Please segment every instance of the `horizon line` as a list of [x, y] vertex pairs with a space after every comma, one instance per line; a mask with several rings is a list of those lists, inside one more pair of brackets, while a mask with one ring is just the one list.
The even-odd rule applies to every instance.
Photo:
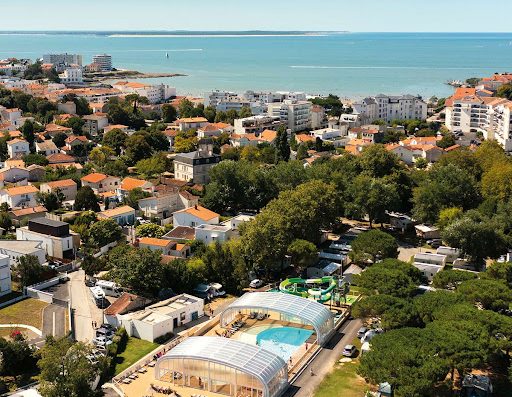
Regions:
[[256, 29], [234, 30], [230, 29], [196, 30], [178, 29], [174, 30], [160, 29], [117, 29], [111, 30], [89, 29], [41, 29], [33, 30], [11, 29], [1, 30], [0, 28], [0, 33], [86, 33], [147, 33], [159, 33], [163, 32], [168, 33], [222, 33], [226, 32], [235, 33], [250, 33], [254, 32], [287, 33], [293, 32], [300, 33], [330, 33], [334, 34], [353, 33], [377, 33], [382, 34], [405, 33], [451, 33], [458, 34], [462, 33], [472, 34], [476, 33], [485, 34], [494, 34], [498, 33], [507, 34], [512, 34], [512, 31], [361, 31], [339, 30], [303, 30], [289, 29], [285, 30], [265, 29]]

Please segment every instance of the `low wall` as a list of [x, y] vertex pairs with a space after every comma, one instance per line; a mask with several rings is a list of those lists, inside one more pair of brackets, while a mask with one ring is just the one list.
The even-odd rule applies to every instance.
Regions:
[[26, 296], [32, 298], [37, 299], [50, 304], [53, 303], [53, 294], [38, 290], [30, 288], [26, 288], [25, 292]]
[[20, 301], [26, 299], [26, 296], [22, 295], [22, 296], [17, 297], [5, 302], [1, 303], [0, 304], [0, 309], [7, 306], [11, 305]]

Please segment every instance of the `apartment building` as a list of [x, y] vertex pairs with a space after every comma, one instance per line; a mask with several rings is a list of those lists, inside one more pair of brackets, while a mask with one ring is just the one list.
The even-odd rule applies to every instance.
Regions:
[[11, 293], [11, 278], [10, 261], [9, 256], [0, 253], [0, 296], [2, 296]]
[[258, 135], [266, 130], [277, 130], [280, 126], [287, 125], [285, 121], [282, 121], [280, 115], [260, 115], [239, 119], [234, 119], [234, 126], [235, 134], [241, 135], [242, 134], [254, 134]]
[[93, 58], [93, 62], [91, 63], [98, 65], [101, 72], [102, 71], [111, 71], [112, 69], [112, 56], [107, 54], [98, 54], [100, 55], [95, 55]]
[[70, 65], [75, 64], [82, 67], [82, 55], [74, 54], [70, 54], [64, 53], [62, 54], [47, 54], [43, 55], [43, 64], [51, 64], [55, 66], [62, 65]]
[[85, 122], [82, 128], [82, 131], [92, 136], [98, 136], [101, 131], [109, 124], [107, 115], [104, 113], [95, 113], [97, 114], [87, 115], [82, 118]]
[[199, 141], [198, 150], [190, 153], [181, 153], [177, 154], [174, 160], [174, 173], [176, 179], [194, 183], [205, 184], [209, 182], [209, 170], [221, 161], [221, 156], [213, 153], [213, 144], [211, 140], [205, 140]]
[[303, 131], [311, 127], [312, 104], [308, 101], [300, 101], [286, 100], [279, 103], [268, 103], [268, 113], [270, 116], [277, 117], [286, 124], [289, 131], [293, 133]]
[[166, 101], [168, 99], [176, 96], [176, 88], [168, 86], [163, 84], [153, 85], [136, 82], [121, 81], [113, 84], [114, 88], [120, 91], [124, 94], [137, 94], [143, 97], [148, 98], [150, 104], [154, 104]]
[[80, 67], [68, 67], [63, 70], [63, 71], [59, 76], [60, 79], [62, 84], [69, 85], [78, 85], [83, 84], [83, 75], [82, 68]]
[[369, 97], [353, 103], [352, 106], [354, 114], [359, 115], [362, 123], [370, 123], [376, 120], [383, 120], [389, 122], [393, 120], [412, 120], [414, 119], [423, 120], [427, 118], [427, 103], [419, 96], [406, 95], [400, 96], [389, 96], [380, 94], [374, 97]]

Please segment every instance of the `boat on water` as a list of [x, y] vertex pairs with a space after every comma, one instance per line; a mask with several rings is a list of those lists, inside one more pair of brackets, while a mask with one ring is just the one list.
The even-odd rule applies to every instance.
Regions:
[[461, 87], [465, 84], [463, 81], [457, 80], [450, 80], [446, 82], [446, 84], [456, 88]]
[[169, 58], [169, 53], [166, 53], [166, 58]]

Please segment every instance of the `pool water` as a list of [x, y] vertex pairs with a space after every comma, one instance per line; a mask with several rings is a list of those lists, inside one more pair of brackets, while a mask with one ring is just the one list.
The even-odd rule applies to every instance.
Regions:
[[288, 327], [277, 327], [275, 328], [270, 328], [258, 333], [256, 340], [256, 344], [264, 349], [272, 352], [282, 357], [287, 362], [297, 349], [306, 342], [313, 333], [313, 331], [298, 328]]

